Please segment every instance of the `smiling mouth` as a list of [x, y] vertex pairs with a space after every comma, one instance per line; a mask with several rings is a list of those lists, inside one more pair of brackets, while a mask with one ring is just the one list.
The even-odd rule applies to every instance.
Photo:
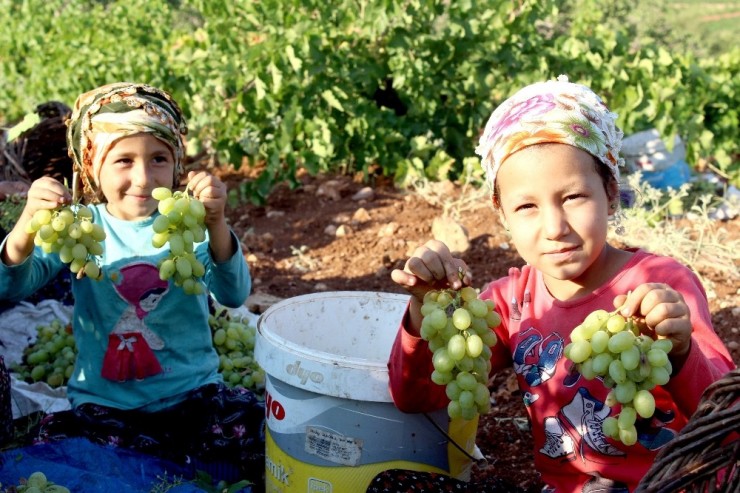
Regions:
[[569, 253], [577, 249], [576, 245], [575, 246], [569, 247], [551, 251], [547, 252], [546, 251], [546, 255], [556, 255], [560, 254]]

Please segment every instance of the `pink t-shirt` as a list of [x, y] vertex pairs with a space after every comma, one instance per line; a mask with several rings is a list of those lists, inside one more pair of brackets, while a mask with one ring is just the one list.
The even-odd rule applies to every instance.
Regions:
[[[611, 479], [615, 488], [621, 486], [632, 491], [651, 465], [659, 449], [675, 436], [696, 408], [704, 388], [735, 367], [727, 350], [712, 328], [706, 295], [697, 277], [687, 268], [671, 258], [636, 250], [626, 265], [608, 282], [591, 294], [569, 301], [561, 301], [552, 297], [545, 286], [541, 273], [527, 266], [522, 269], [511, 269], [508, 276], [490, 283], [479, 298], [495, 300], [502, 322], [497, 331], [500, 340], [493, 349], [493, 371], [513, 365], [532, 426], [535, 463], [550, 491], [561, 493], [581, 492], [587, 482], [603, 484], [599, 477]], [[692, 348], [684, 365], [665, 387], [653, 389], [657, 409], [651, 420], [638, 419], [638, 444], [627, 446], [607, 438], [601, 431], [601, 424], [607, 416], [619, 414], [619, 405], [611, 408], [604, 403], [608, 390], [599, 379], [588, 381], [571, 369], [572, 365], [563, 355], [563, 349], [570, 341], [569, 332], [596, 308], [612, 311], [614, 298], [648, 282], [666, 283], [681, 293], [690, 310], [693, 325]], [[444, 387], [432, 383], [429, 377], [432, 370], [430, 354], [426, 342], [409, 334], [402, 325], [392, 350], [389, 363], [391, 393], [397, 407], [406, 412], [420, 412], [447, 406]]]

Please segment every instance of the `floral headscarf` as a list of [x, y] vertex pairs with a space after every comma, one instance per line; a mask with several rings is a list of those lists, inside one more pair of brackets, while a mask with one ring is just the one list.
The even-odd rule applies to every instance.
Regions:
[[75, 103], [71, 117], [67, 122], [67, 141], [74, 168], [82, 180], [84, 194], [94, 201], [98, 198], [100, 168], [105, 156], [113, 144], [121, 138], [139, 133], [150, 133], [172, 148], [175, 162], [174, 183], [183, 172], [182, 161], [185, 152], [183, 137], [188, 131], [180, 108], [168, 93], [149, 85], [123, 82], [103, 86], [80, 95]]
[[557, 80], [531, 84], [520, 90], [496, 108], [489, 119], [475, 152], [481, 157], [481, 164], [486, 174], [486, 179], [491, 191], [495, 190], [496, 176], [501, 165], [512, 154], [528, 146], [544, 143], [563, 143], [579, 148], [589, 153], [606, 165], [615, 179], [619, 182], [619, 167], [624, 163], [619, 154], [622, 143], [623, 132], [617, 127], [615, 121], [617, 117], [592, 90], [582, 85], [569, 82], [566, 76], [561, 75]]

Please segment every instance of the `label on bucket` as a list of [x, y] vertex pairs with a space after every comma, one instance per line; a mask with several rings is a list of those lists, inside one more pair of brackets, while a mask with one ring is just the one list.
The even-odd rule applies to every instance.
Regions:
[[308, 426], [306, 430], [305, 452], [320, 457], [334, 463], [343, 465], [356, 466], [360, 463], [362, 452], [362, 440], [351, 438], [314, 427]]
[[407, 414], [400, 411], [391, 403], [358, 401], [321, 395], [291, 386], [268, 374], [266, 385], [267, 434], [266, 439], [266, 489], [267, 493], [290, 492], [352, 493], [365, 491], [373, 477], [384, 470], [395, 468], [440, 472], [462, 479], [468, 479], [472, 463], [469, 457], [448, 440], [447, 434], [468, 453], [472, 453], [477, 427], [477, 420], [450, 423], [445, 409], [426, 414]]

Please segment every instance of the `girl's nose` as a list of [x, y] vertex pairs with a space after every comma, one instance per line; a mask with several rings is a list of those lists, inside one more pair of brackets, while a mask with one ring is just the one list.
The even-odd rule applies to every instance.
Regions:
[[570, 230], [566, 214], [561, 208], [555, 207], [550, 207], [544, 209], [541, 215], [543, 224], [542, 227], [544, 233], [547, 239], [555, 240], [560, 238], [567, 234]]
[[147, 185], [149, 181], [149, 169], [145, 163], [137, 161], [132, 168], [131, 173], [131, 183], [137, 186], [143, 187]]

